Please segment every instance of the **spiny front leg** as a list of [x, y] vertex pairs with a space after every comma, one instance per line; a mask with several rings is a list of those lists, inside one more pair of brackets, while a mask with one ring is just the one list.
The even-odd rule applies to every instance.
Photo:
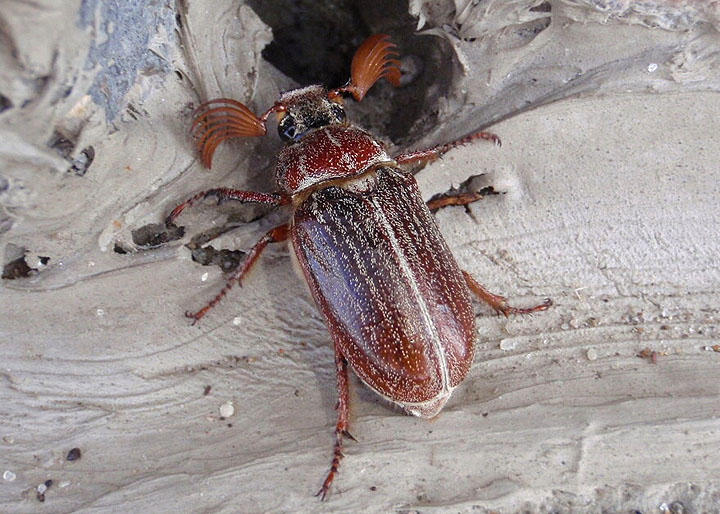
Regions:
[[436, 198], [432, 199], [426, 202], [428, 208], [432, 213], [442, 208], [450, 206], [461, 206], [470, 204], [483, 198], [485, 196], [478, 192], [469, 192], [467, 193], [446, 194]]
[[507, 317], [511, 314], [529, 314], [535, 312], [547, 310], [553, 303], [551, 299], [547, 298], [543, 303], [527, 308], [518, 308], [509, 305], [505, 297], [492, 293], [479, 283], [467, 272], [463, 271], [464, 277], [469, 288], [478, 298], [486, 303], [496, 311]]
[[176, 207], [172, 211], [165, 221], [166, 226], [172, 224], [183, 211], [186, 208], [191, 206], [198, 201], [213, 196], [218, 198], [218, 203], [228, 200], [233, 200], [243, 202], [258, 203], [277, 206], [285, 204], [289, 202], [289, 198], [285, 195], [273, 193], [264, 193], [240, 190], [228, 188], [216, 188], [198, 193]]
[[400, 165], [428, 162], [435, 160], [450, 150], [459, 146], [467, 144], [477, 139], [482, 139], [492, 141], [498, 146], [501, 146], [501, 140], [497, 135], [488, 132], [480, 131], [466, 136], [457, 140], [441, 145], [432, 148], [419, 150], [402, 154], [395, 157], [395, 161]]
[[342, 449], [344, 436], [354, 440], [356, 439], [348, 432], [349, 406], [349, 394], [348, 381], [347, 362], [340, 352], [336, 344], [335, 347], [335, 355], [338, 396], [336, 408], [338, 416], [335, 432], [335, 439], [333, 457], [330, 469], [321, 488], [316, 495], [321, 497], [321, 500], [325, 500], [327, 496], [332, 482], [338, 471], [340, 462], [343, 457]]
[[186, 317], [193, 318], [193, 326], [229, 292], [236, 280], [240, 285], [243, 278], [250, 270], [268, 244], [272, 242], [281, 242], [287, 240], [289, 229], [289, 224], [283, 224], [272, 229], [265, 234], [252, 248], [247, 256], [243, 266], [239, 267], [231, 274], [222, 290], [207, 304], [201, 309], [194, 313], [188, 311], [185, 313]]

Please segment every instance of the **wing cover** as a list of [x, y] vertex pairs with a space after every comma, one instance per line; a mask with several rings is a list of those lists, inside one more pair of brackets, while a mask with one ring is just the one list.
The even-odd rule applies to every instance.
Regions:
[[469, 292], [463, 277], [422, 198], [412, 175], [395, 168], [385, 167], [376, 171], [374, 176], [358, 178], [342, 187], [332, 186], [315, 191], [295, 210], [291, 232], [292, 244], [316, 302], [324, 316], [336, 343], [362, 380], [379, 393], [397, 403], [424, 402], [447, 393], [464, 378], [472, 362], [474, 350], [474, 318]]

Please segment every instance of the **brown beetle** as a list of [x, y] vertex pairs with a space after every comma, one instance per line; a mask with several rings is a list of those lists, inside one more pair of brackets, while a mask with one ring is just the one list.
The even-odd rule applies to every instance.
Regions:
[[174, 209], [166, 221], [169, 226], [186, 207], [205, 197], [278, 205], [291, 204], [291, 222], [273, 228], [253, 246], [242, 266], [232, 274], [223, 290], [199, 312], [185, 314], [196, 322], [226, 294], [234, 282], [241, 282], [268, 243], [290, 240], [291, 253], [325, 319], [334, 343], [338, 396], [334, 452], [331, 468], [318, 494], [325, 499], [342, 457], [343, 436], [348, 436], [348, 364], [371, 389], [413, 415], [430, 418], [436, 415], [468, 372], [473, 361], [475, 329], [471, 292], [502, 314], [535, 312], [549, 308], [550, 300], [533, 307], [520, 309], [509, 306], [504, 297], [492, 294], [458, 267], [428, 208], [468, 204], [480, 198], [478, 194], [459, 194], [424, 204], [413, 175], [399, 166], [433, 160], [452, 148], [479, 138], [500, 142], [495, 135], [481, 131], [445, 145], [390, 157], [381, 142], [366, 132], [346, 122], [342, 96], [350, 93], [358, 102], [381, 77], [398, 87], [401, 76], [393, 45], [385, 35], [373, 35], [360, 46], [353, 59], [349, 83], [332, 91], [315, 85], [286, 92], [259, 118], [241, 103], [230, 99], [211, 100], [200, 106], [192, 127], [203, 163], [210, 168], [216, 146], [229, 138], [265, 135], [268, 115], [277, 113], [279, 136], [288, 143], [279, 154], [275, 178], [279, 191], [271, 194], [220, 188], [199, 193]]

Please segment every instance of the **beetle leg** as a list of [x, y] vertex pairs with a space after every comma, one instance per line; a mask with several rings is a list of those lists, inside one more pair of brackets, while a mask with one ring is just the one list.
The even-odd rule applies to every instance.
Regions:
[[486, 303], [497, 312], [502, 314], [507, 317], [511, 314], [527, 314], [539, 311], [547, 310], [552, 304], [552, 300], [548, 298], [542, 303], [532, 307], [526, 308], [518, 308], [508, 305], [507, 300], [505, 297], [492, 293], [479, 283], [467, 272], [463, 271], [464, 277], [469, 288], [478, 298]]
[[416, 163], [426, 163], [435, 160], [453, 148], [467, 144], [477, 139], [483, 139], [493, 141], [497, 146], [501, 146], [501, 141], [499, 137], [492, 133], [480, 131], [451, 142], [431, 148], [401, 154], [395, 157], [395, 161], [400, 165]]
[[338, 470], [340, 462], [343, 457], [342, 449], [344, 436], [354, 440], [356, 439], [347, 431], [349, 415], [349, 394], [347, 364], [346, 360], [339, 351], [336, 344], [335, 349], [336, 370], [338, 394], [338, 401], [336, 407], [338, 412], [338, 416], [335, 433], [334, 453], [330, 470], [327, 475], [321, 488], [316, 495], [321, 497], [321, 500], [325, 500], [327, 496], [332, 482]]
[[441, 208], [452, 206], [467, 205], [483, 198], [483, 195], [477, 192], [473, 192], [471, 193], [462, 193], [445, 195], [435, 199], [432, 199], [426, 202], [428, 209], [432, 212], [434, 212]]
[[259, 203], [271, 205], [281, 205], [289, 202], [289, 198], [284, 195], [263, 193], [225, 188], [217, 188], [198, 193], [173, 209], [171, 213], [165, 220], [166, 225], [171, 225], [184, 209], [193, 205], [196, 201], [213, 196], [217, 197], [219, 203], [226, 200], [235, 200], [243, 202]]
[[190, 312], [185, 313], [186, 317], [193, 318], [193, 326], [229, 292], [236, 280], [240, 285], [243, 278], [250, 270], [266, 246], [272, 242], [281, 242], [286, 240], [288, 236], [289, 224], [283, 224], [272, 229], [265, 234], [252, 248], [249, 252], [243, 266], [238, 268], [231, 274], [222, 290], [207, 304], [200, 310], [194, 313]]

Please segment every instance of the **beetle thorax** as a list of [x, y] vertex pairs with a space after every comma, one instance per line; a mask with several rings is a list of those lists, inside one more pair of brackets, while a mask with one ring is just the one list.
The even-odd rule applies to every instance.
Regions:
[[394, 162], [387, 154], [382, 143], [363, 130], [350, 125], [334, 124], [313, 131], [298, 141], [283, 148], [279, 155], [276, 170], [276, 180], [279, 187], [283, 192], [292, 195], [313, 187], [317, 187], [324, 182], [361, 175], [381, 164], [386, 164]]

